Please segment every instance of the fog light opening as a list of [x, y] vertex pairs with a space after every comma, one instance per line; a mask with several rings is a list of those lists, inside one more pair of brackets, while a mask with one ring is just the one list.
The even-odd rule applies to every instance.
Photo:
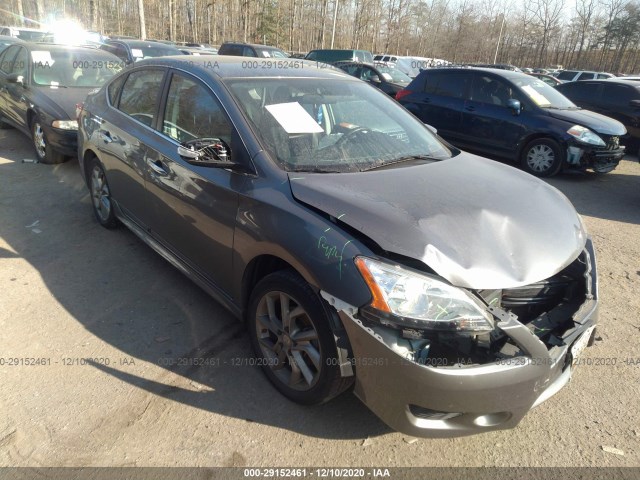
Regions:
[[411, 414], [417, 418], [427, 420], [442, 421], [451, 419], [462, 415], [462, 413], [450, 412], [443, 412], [437, 411], [422, 407], [410, 404], [409, 407]]
[[498, 412], [496, 413], [492, 413], [479, 416], [474, 419], [474, 423], [479, 426], [484, 427], [491, 427], [496, 426], [507, 421], [511, 418], [511, 413], [507, 412]]

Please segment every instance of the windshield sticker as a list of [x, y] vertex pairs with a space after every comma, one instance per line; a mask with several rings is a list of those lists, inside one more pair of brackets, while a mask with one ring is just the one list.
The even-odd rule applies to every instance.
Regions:
[[262, 55], [263, 57], [267, 57], [267, 58], [271, 57], [271, 56], [270, 52], [266, 51], [262, 51]]
[[522, 88], [533, 101], [539, 106], [546, 105], [550, 105], [551, 103], [545, 96], [538, 92], [531, 86], [527, 85], [522, 87]]
[[135, 49], [135, 48], [131, 50], [132, 52], [132, 56], [138, 58], [143, 58], [144, 56], [143, 51], [140, 49]]
[[50, 88], [55, 89], [57, 89], [59, 85], [59, 82], [53, 81], [51, 81], [50, 86]]
[[288, 103], [269, 105], [265, 107], [287, 133], [291, 134], [302, 133], [319, 133], [324, 131], [301, 105], [295, 101]]
[[51, 67], [55, 62], [52, 58], [50, 51], [32, 51], [31, 54], [33, 62], [36, 67]]

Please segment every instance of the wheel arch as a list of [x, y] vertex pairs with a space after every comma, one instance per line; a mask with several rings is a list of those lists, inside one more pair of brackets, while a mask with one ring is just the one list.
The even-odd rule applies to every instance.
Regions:
[[[519, 163], [522, 157], [525, 147], [533, 141], [540, 139], [548, 139], [553, 141], [557, 143], [561, 148], [561, 153], [565, 156], [567, 145], [565, 140], [550, 132], [537, 132], [529, 135], [522, 140], [519, 145], [517, 151], [517, 155], [515, 160]], [[563, 157], [563, 162], [565, 160]]]

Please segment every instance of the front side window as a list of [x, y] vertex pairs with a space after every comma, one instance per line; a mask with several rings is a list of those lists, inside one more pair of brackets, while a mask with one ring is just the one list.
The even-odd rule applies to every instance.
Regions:
[[475, 76], [471, 89], [470, 96], [471, 100], [482, 103], [506, 107], [509, 99], [514, 99], [521, 100], [519, 96], [509, 84], [489, 75], [484, 75], [480, 74]]
[[142, 70], [133, 72], [128, 76], [122, 89], [119, 105], [120, 110], [135, 119], [148, 126], [152, 126], [154, 119], [159, 95], [161, 88], [164, 75], [164, 71], [156, 69], [150, 70]]
[[231, 91], [265, 148], [283, 169], [289, 171], [338, 172], [363, 171], [409, 160], [418, 161], [434, 161], [450, 158], [454, 153], [443, 144], [417, 119], [402, 108], [386, 94], [363, 83], [344, 79], [264, 78], [228, 80]]
[[181, 75], [173, 74], [166, 103], [162, 127], [163, 133], [181, 143], [197, 139], [218, 138], [230, 144], [232, 127], [220, 104], [210, 91], [200, 84]]

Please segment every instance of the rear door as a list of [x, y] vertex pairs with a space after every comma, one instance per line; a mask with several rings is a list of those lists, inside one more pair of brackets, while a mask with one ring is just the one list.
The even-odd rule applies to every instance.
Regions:
[[178, 155], [177, 150], [180, 145], [193, 140], [207, 138], [221, 139], [231, 147], [231, 155], [237, 159], [242, 147], [237, 134], [220, 102], [211, 89], [195, 77], [184, 73], [173, 72], [165, 92], [161, 116], [154, 141], [148, 150], [145, 168], [147, 172], [147, 186], [153, 210], [153, 218], [150, 224], [151, 233], [195, 270], [224, 290], [231, 275], [233, 237], [238, 201], [238, 195], [233, 187], [243, 180], [243, 175], [225, 169], [193, 165]]
[[423, 91], [416, 95], [417, 110], [416, 114], [420, 120], [437, 128], [440, 135], [454, 143], [461, 139], [461, 133], [462, 113], [468, 91], [471, 76], [470, 72], [437, 70], [427, 73]]
[[100, 149], [100, 157], [105, 167], [112, 196], [127, 216], [142, 227], [147, 227], [152, 218], [145, 186], [146, 176], [146, 162], [148, 146], [154, 142], [158, 132], [153, 128], [157, 121], [159, 101], [167, 69], [158, 67], [134, 69], [127, 77], [120, 90], [111, 101], [116, 103], [103, 114], [102, 122], [96, 134], [98, 138], [94, 140]]
[[524, 136], [523, 117], [527, 115], [526, 108], [518, 116], [507, 106], [508, 100], [513, 99], [520, 101], [525, 106], [526, 101], [509, 82], [497, 76], [486, 73], [474, 72], [468, 98], [465, 102], [462, 123], [460, 131], [460, 143], [477, 150], [496, 155], [509, 157], [513, 156], [518, 144], [519, 139]]

